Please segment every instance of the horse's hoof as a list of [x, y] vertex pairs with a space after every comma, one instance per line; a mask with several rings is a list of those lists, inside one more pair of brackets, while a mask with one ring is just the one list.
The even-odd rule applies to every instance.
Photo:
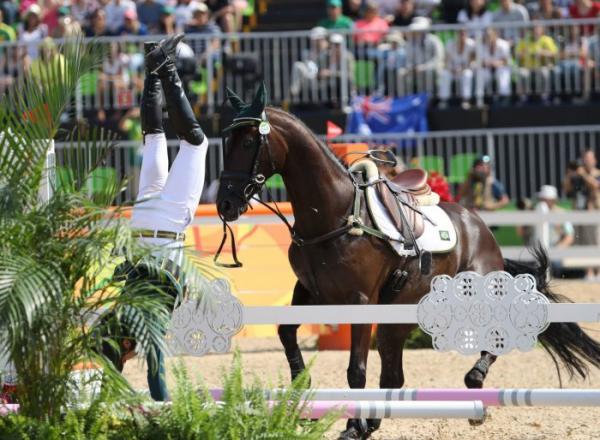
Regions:
[[464, 379], [465, 384], [469, 389], [476, 388], [482, 388], [484, 381], [485, 377], [482, 372], [474, 368], [473, 367], [466, 375]]
[[337, 440], [362, 440], [367, 439], [371, 436], [371, 432], [363, 432], [355, 427], [350, 427], [341, 433]]
[[482, 418], [480, 419], [468, 419], [470, 426], [476, 427], [478, 426], [482, 426], [489, 416], [488, 409], [486, 408], [484, 408], [484, 414]]

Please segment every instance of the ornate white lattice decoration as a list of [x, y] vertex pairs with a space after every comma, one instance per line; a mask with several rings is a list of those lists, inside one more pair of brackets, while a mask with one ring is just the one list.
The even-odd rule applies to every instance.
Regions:
[[241, 330], [243, 323], [243, 307], [239, 300], [230, 293], [230, 287], [228, 281], [221, 279], [211, 280], [208, 286], [207, 291], [200, 300], [192, 299], [187, 300], [181, 304], [174, 310], [165, 339], [170, 355], [185, 354], [196, 356], [201, 356], [209, 352], [216, 352], [221, 353], [229, 351], [231, 344], [231, 337]]
[[498, 271], [483, 276], [473, 272], [461, 272], [453, 278], [446, 275], [436, 276], [431, 283], [431, 291], [418, 303], [417, 316], [421, 329], [432, 336], [434, 349], [440, 351], [456, 350], [464, 355], [485, 351], [498, 355], [504, 354], [516, 348], [521, 351], [530, 351], [536, 344], [538, 335], [548, 327], [548, 299], [536, 290], [536, 279], [528, 274], [512, 277], [508, 272]]

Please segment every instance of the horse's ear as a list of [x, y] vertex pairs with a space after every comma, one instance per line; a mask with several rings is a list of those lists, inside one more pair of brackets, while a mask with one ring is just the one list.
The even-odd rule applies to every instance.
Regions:
[[227, 86], [226, 91], [227, 99], [228, 99], [235, 111], [239, 113], [243, 108], [247, 107], [247, 106], [243, 100], [234, 92], [229, 88]]
[[265, 109], [267, 100], [267, 95], [266, 86], [264, 80], [259, 86], [257, 90], [254, 98], [251, 105], [250, 104], [250, 109], [249, 113], [256, 117], [260, 117]]

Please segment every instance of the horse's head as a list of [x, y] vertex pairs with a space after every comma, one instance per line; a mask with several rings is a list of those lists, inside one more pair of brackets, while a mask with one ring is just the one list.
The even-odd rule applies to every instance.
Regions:
[[277, 161], [272, 150], [274, 147], [269, 145], [269, 138], [272, 130], [267, 118], [265, 110], [266, 102], [266, 91], [263, 83], [257, 91], [251, 104], [247, 104], [231, 90], [227, 89], [228, 98], [236, 113], [232, 123], [223, 132], [224, 168], [220, 177], [220, 184], [217, 199], [217, 208], [220, 215], [227, 221], [234, 221], [247, 210], [250, 199], [261, 190], [266, 180], [277, 171]]

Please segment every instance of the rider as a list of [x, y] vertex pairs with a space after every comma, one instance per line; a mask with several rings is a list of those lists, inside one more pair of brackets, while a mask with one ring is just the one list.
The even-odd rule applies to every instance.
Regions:
[[[154, 263], [165, 271], [169, 282], [166, 283], [145, 265], [126, 263], [119, 269], [127, 278], [127, 283], [143, 278], [160, 287], [175, 297], [181, 289], [177, 280], [179, 269], [183, 261], [183, 246], [186, 229], [193, 219], [203, 189], [208, 141], [195, 117], [190, 104], [185, 95], [175, 64], [177, 44], [185, 37], [180, 34], [161, 41], [144, 43], [146, 74], [141, 104], [141, 120], [144, 139], [144, 146], [137, 201], [133, 209], [131, 225], [142, 243], [162, 250], [154, 254]], [[156, 350], [157, 366], [148, 359], [148, 384], [153, 400], [163, 401], [169, 399], [164, 377], [164, 358], [160, 350]], [[169, 171], [168, 166], [167, 141], [163, 127], [161, 98], [163, 92], [170, 120], [180, 141], [179, 151]], [[122, 370], [124, 362], [134, 355], [135, 341], [125, 341], [119, 354], [105, 345], [104, 351], [113, 361], [118, 369]]]

